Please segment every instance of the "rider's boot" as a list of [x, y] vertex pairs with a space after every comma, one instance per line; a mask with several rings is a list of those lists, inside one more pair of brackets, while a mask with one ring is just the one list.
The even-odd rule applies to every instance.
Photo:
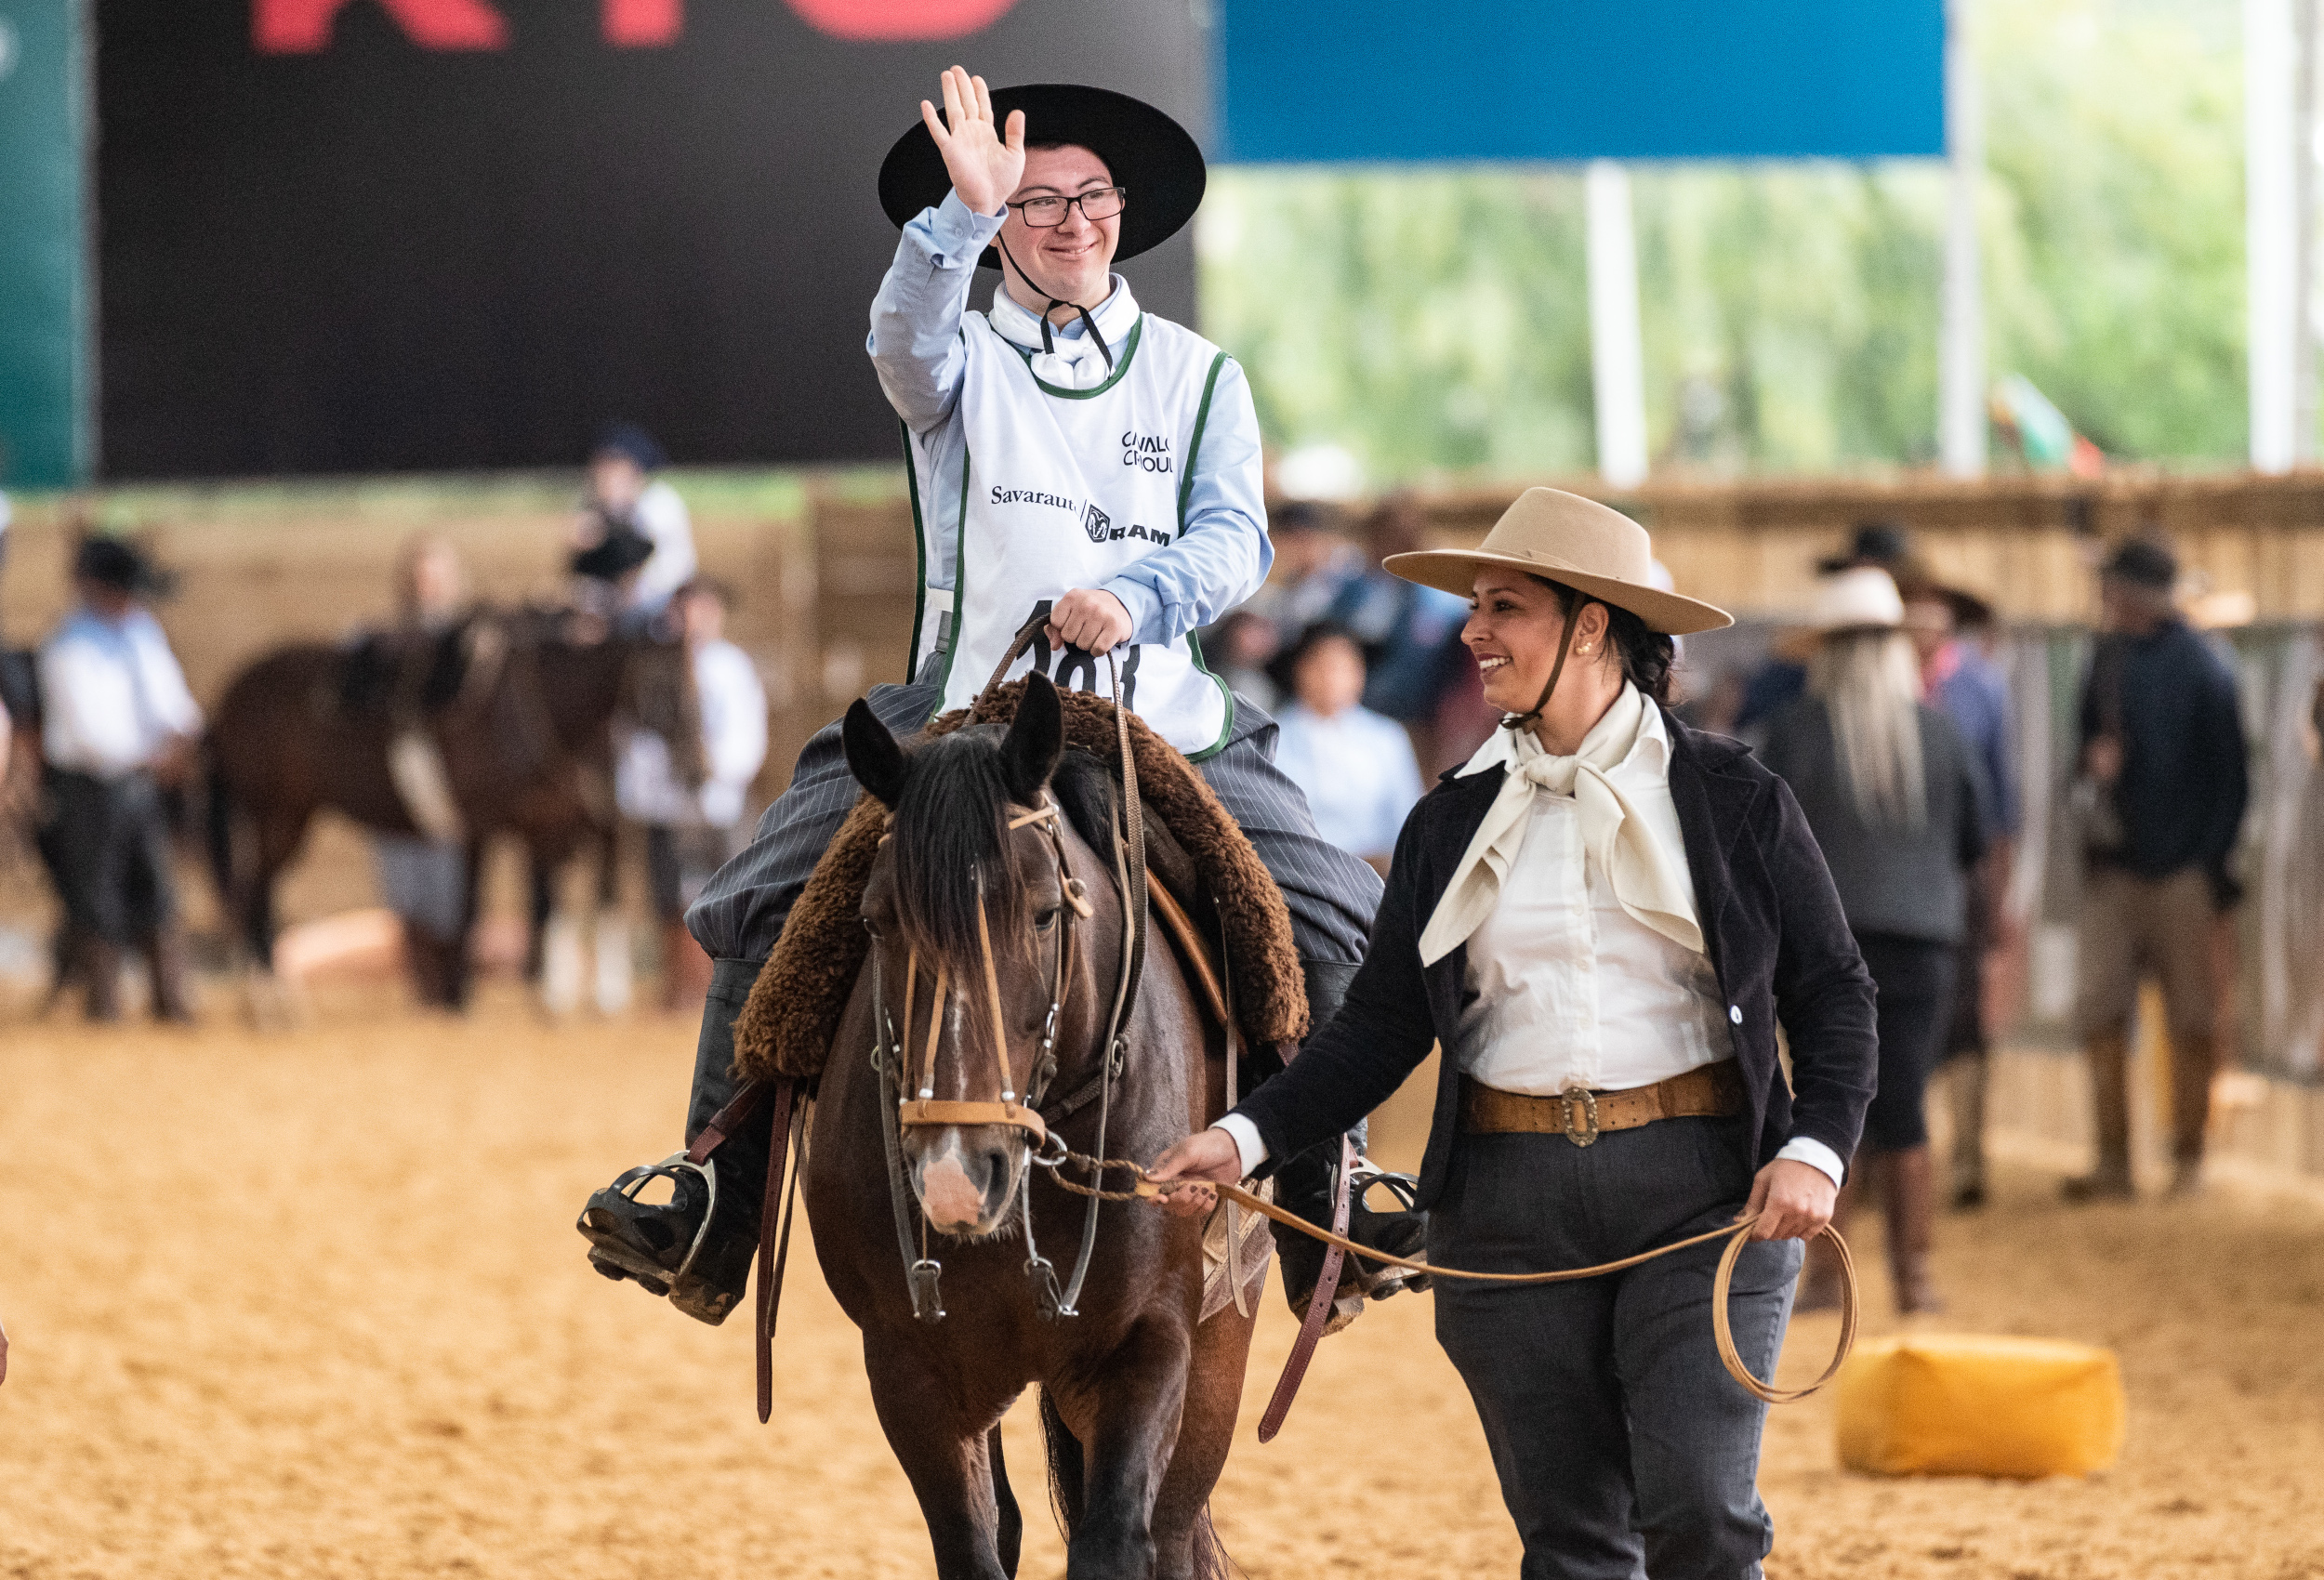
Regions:
[[[679, 1309], [705, 1323], [718, 1325], [741, 1303], [758, 1239], [772, 1145], [770, 1110], [764, 1105], [714, 1151], [707, 1166], [717, 1178], [715, 1211], [705, 1181], [686, 1167], [669, 1167], [673, 1193], [668, 1203], [650, 1204], [635, 1199], [645, 1171], [632, 1170], [591, 1197], [576, 1227], [590, 1243], [589, 1261], [604, 1277], [635, 1280], [654, 1294], [667, 1294]], [[758, 968], [749, 962], [720, 961], [706, 1002], [686, 1126], [689, 1145], [742, 1088], [733, 1073], [733, 1024], [747, 996]]]
[[[1273, 1174], [1277, 1205], [1311, 1222], [1327, 1227], [1333, 1220], [1340, 1149], [1337, 1138], [1309, 1149], [1278, 1166]], [[1305, 1315], [1329, 1248], [1304, 1233], [1271, 1220], [1287, 1296], [1294, 1312]], [[1352, 1211], [1349, 1239], [1393, 1255], [1418, 1257], [1425, 1249], [1425, 1214], [1373, 1211]], [[1335, 1016], [1358, 968], [1355, 965], [1301, 959], [1305, 989], [1311, 1014], [1311, 1037]], [[1423, 1287], [1400, 1270], [1345, 1258], [1339, 1278], [1338, 1299], [1365, 1296], [1381, 1299], [1406, 1287]], [[1360, 1158], [1366, 1139], [1364, 1126], [1349, 1133]]]

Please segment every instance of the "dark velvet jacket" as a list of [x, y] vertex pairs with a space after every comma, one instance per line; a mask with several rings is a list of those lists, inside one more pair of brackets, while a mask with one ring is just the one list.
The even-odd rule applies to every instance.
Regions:
[[[1736, 742], [1692, 730], [1665, 714], [1672, 745], [1670, 778], [1707, 946], [1728, 1011], [1760, 1165], [1794, 1137], [1813, 1137], [1845, 1160], [1854, 1154], [1877, 1073], [1874, 992], [1821, 855], [1788, 787]], [[1440, 1039], [1446, 1047], [1419, 1194], [1424, 1207], [1442, 1191], [1458, 1138], [1459, 1073], [1449, 1053], [1465, 1000], [1465, 944], [1423, 969], [1417, 941], [1503, 781], [1499, 770], [1444, 780], [1416, 806], [1401, 832], [1367, 955], [1340, 1011], [1282, 1073], [1259, 1087], [1237, 1109], [1256, 1126], [1273, 1161], [1283, 1159], [1351, 1126], [1391, 1095]], [[1788, 1085], [1777, 1057], [1777, 1021], [1788, 1034], [1793, 1078]]]

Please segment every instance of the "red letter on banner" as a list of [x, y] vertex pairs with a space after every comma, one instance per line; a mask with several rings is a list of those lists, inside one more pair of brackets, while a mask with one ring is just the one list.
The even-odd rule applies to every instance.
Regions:
[[847, 40], [890, 42], [943, 40], [960, 37], [984, 28], [1013, 8], [1018, 0], [786, 0], [791, 9], [818, 32]]
[[[424, 49], [442, 51], [497, 50], [508, 46], [509, 32], [506, 20], [482, 0], [379, 0], [382, 7], [413, 42]], [[330, 45], [334, 19], [348, 0], [253, 0], [253, 45], [259, 52], [286, 54], [324, 52]]]
[[601, 27], [605, 41], [619, 47], [654, 47], [670, 46], [680, 37], [683, 27], [683, 0], [602, 0]]

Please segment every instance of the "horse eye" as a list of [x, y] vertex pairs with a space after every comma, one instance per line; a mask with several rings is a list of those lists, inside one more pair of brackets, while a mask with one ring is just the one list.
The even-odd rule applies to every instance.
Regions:
[[1037, 912], [1035, 918], [1036, 930], [1046, 932], [1054, 926], [1060, 914], [1060, 906], [1050, 905]]

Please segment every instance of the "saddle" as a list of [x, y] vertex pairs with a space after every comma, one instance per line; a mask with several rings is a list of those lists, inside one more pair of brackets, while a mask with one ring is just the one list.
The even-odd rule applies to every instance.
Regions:
[[[1232, 1012], [1248, 1046], [1269, 1047], [1305, 1036], [1309, 1014], [1287, 905], [1248, 839], [1187, 759], [1131, 714], [1128, 720], [1134, 763], [1150, 828], [1148, 853], [1156, 899], [1153, 912], [1187, 961], [1198, 998], [1219, 1014], [1227, 1003], [1212, 981], [1197, 919], [1216, 915], [1225, 958], [1234, 964]], [[780, 1078], [812, 1080], [819, 1074], [870, 944], [859, 911], [885, 824], [886, 809], [867, 794], [861, 797], [803, 891], [734, 1025], [734, 1075], [744, 1081]], [[1111, 703], [1094, 694], [1061, 691], [1065, 742], [1119, 773], [1117, 726]], [[968, 726], [1010, 722], [1025, 687], [1022, 680], [990, 691], [972, 707], [933, 719], [923, 733], [936, 737]]]

